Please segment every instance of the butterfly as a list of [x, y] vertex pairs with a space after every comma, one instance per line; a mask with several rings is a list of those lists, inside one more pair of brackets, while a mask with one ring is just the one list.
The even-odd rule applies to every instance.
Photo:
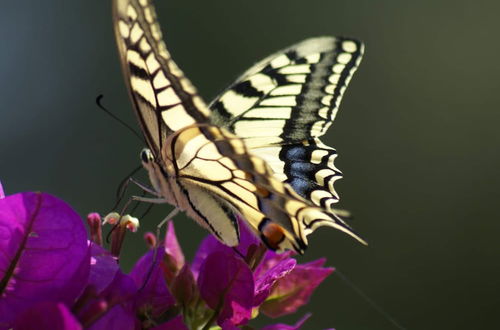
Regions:
[[150, 0], [113, 0], [113, 22], [121, 65], [130, 96], [148, 148], [141, 153], [142, 162], [148, 173], [153, 188], [152, 192], [160, 202], [168, 203], [183, 211], [228, 246], [236, 246], [239, 242], [239, 216], [252, 231], [271, 249], [279, 251], [290, 250], [303, 253], [308, 244], [307, 236], [320, 226], [329, 226], [346, 233], [359, 241], [365, 243], [343, 219], [341, 211], [333, 208], [339, 197], [332, 186], [342, 175], [334, 165], [336, 151], [322, 143], [319, 138], [326, 132], [335, 117], [343, 92], [362, 58], [363, 43], [347, 38], [321, 37], [309, 39], [275, 53], [254, 65], [208, 105], [202, 99], [195, 88], [173, 60], [164, 42], [154, 7]]

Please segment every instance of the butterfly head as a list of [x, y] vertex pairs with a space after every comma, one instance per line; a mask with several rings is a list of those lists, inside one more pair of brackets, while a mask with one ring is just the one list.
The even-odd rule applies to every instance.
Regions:
[[151, 150], [145, 147], [140, 153], [140, 157], [143, 167], [147, 170], [151, 184], [156, 191], [161, 194], [162, 190], [161, 187], [164, 180], [160, 174], [160, 169]]
[[143, 148], [140, 154], [140, 158], [144, 167], [147, 169], [154, 163], [155, 159], [153, 154], [150, 149], [146, 148]]

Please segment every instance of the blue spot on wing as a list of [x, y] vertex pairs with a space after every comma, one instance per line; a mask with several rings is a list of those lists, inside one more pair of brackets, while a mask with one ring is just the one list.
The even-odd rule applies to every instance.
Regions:
[[304, 197], [307, 196], [311, 189], [310, 188], [310, 181], [302, 178], [296, 177], [295, 177], [287, 181], [292, 187], [299, 195]]
[[324, 177], [324, 183], [328, 182], [333, 176], [340, 176], [341, 173], [329, 167], [326, 160], [319, 163], [314, 164], [310, 162], [312, 153], [316, 150], [321, 149], [327, 151], [328, 156], [329, 155], [335, 154], [335, 150], [319, 148], [312, 140], [309, 145], [296, 144], [294, 145], [285, 145], [279, 157], [285, 162], [284, 171], [288, 178], [287, 181], [298, 194], [307, 199], [314, 190], [329, 190], [326, 186], [318, 184], [316, 177], [317, 172], [322, 169], [327, 168], [333, 170], [335, 174]]

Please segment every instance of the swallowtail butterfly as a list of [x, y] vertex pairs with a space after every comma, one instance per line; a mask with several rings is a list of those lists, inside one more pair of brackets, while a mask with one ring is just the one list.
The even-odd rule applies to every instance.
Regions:
[[332, 185], [342, 175], [334, 166], [336, 151], [322, 143], [319, 138], [326, 132], [335, 117], [343, 93], [362, 57], [363, 45], [354, 39], [327, 37], [312, 38], [275, 53], [253, 66], [209, 105], [204, 102], [188, 79], [174, 62], [163, 40], [154, 7], [150, 0], [113, 0], [113, 19], [120, 60], [130, 95], [148, 147], [141, 154], [143, 164], [148, 171], [154, 191], [160, 201], [169, 203], [186, 213], [228, 246], [236, 246], [239, 241], [239, 230], [235, 215], [240, 215], [251, 229], [269, 248], [280, 251], [291, 249], [302, 254], [307, 246], [307, 236], [321, 226], [334, 227], [364, 242], [342, 219], [341, 212], [333, 208], [339, 198]]

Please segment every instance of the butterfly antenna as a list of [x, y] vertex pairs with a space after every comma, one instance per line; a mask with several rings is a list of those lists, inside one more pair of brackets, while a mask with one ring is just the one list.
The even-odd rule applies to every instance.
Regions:
[[396, 320], [387, 312], [371, 299], [367, 294], [351, 281], [342, 273], [337, 269], [333, 272], [339, 277], [373, 308], [379, 313], [387, 320], [396, 328], [400, 330], [407, 330]]
[[120, 118], [104, 107], [101, 102], [103, 98], [103, 94], [101, 94], [97, 96], [96, 101], [97, 106], [107, 114], [117, 121], [130, 131], [144, 144], [145, 142], [142, 136], [132, 127]]

